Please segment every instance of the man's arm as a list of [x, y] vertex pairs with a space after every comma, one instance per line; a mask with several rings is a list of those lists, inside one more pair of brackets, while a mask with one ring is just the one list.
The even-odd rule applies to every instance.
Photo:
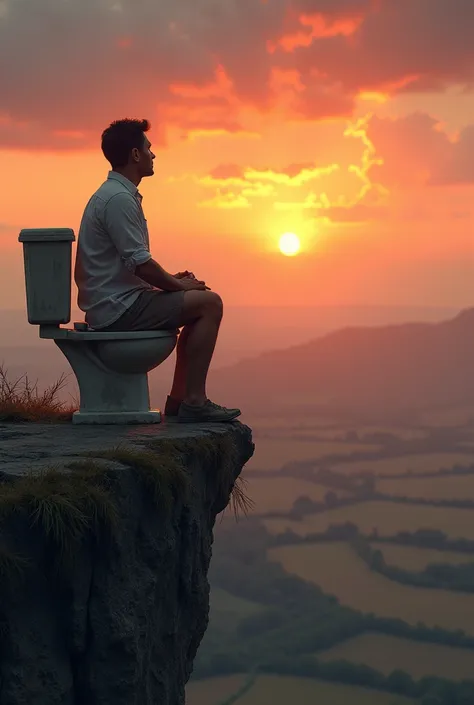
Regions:
[[126, 268], [149, 284], [166, 291], [178, 291], [194, 289], [205, 289], [204, 283], [187, 278], [179, 279], [168, 273], [154, 260], [145, 245], [143, 234], [143, 226], [139, 206], [134, 197], [127, 193], [119, 193], [112, 197], [106, 205], [104, 216], [105, 226]]
[[178, 279], [164, 270], [157, 262], [150, 258], [148, 261], [136, 267], [135, 274], [149, 284], [166, 291], [177, 291], [186, 290], [187, 286], [183, 282], [183, 280]]

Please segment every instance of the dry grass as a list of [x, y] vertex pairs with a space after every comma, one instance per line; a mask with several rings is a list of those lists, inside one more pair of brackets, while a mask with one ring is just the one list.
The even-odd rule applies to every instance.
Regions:
[[120, 446], [109, 450], [91, 452], [88, 456], [116, 461], [133, 468], [138, 472], [147, 491], [160, 509], [170, 512], [175, 503], [175, 497], [189, 496], [190, 488], [190, 476], [186, 469], [194, 457], [205, 467], [209, 476], [217, 486], [217, 496], [225, 498], [231, 487], [230, 502], [237, 520], [241, 511], [246, 515], [253, 509], [254, 504], [246, 492], [246, 479], [241, 477], [234, 481], [233, 475], [239, 462], [237, 446], [230, 434], [220, 437], [203, 436], [199, 438], [181, 439], [161, 439], [149, 442], [149, 449], [141, 450]]
[[175, 440], [171, 439], [152, 441], [149, 445], [161, 455], [167, 455], [175, 458], [179, 454], [190, 459], [194, 456], [203, 464], [213, 482], [218, 487], [218, 496], [225, 499], [231, 487], [230, 504], [237, 520], [241, 511], [245, 516], [254, 508], [254, 502], [247, 494], [247, 480], [241, 476], [235, 479], [235, 468], [245, 461], [239, 458], [239, 451], [234, 438], [227, 433], [221, 436], [204, 436], [197, 438]]
[[65, 385], [66, 376], [62, 375], [56, 383], [40, 392], [37, 383], [30, 382], [28, 376], [24, 375], [13, 381], [9, 380], [7, 372], [0, 364], [0, 422], [27, 422], [48, 423], [69, 422], [76, 407], [72, 404], [68, 405], [58, 399], [58, 395]]
[[[154, 449], [137, 450], [122, 446], [110, 450], [93, 452], [70, 463], [67, 471], [55, 468], [28, 473], [16, 480], [0, 484], [0, 535], [5, 534], [1, 525], [16, 515], [27, 518], [32, 530], [43, 535], [52, 549], [54, 568], [58, 573], [71, 570], [78, 547], [88, 536], [97, 539], [113, 537], [118, 524], [118, 510], [112, 490], [114, 479], [110, 469], [100, 459], [114, 461], [134, 469], [143, 483], [144, 491], [158, 509], [169, 515], [178, 497], [187, 499], [191, 488], [191, 475], [186, 469], [189, 463], [189, 454], [200, 454], [199, 461], [205, 463], [206, 472], [216, 481], [222, 503], [226, 503], [238, 460], [235, 456], [237, 452], [233, 439], [228, 436], [221, 439], [211, 438], [188, 439], [184, 441], [163, 440], [152, 442]], [[16, 555], [5, 541], [0, 543], [0, 575], [12, 579], [27, 567], [27, 561], [21, 556]], [[240, 483], [235, 482], [232, 492], [232, 502], [237, 516], [239, 509], [247, 512], [251, 503]]]
[[86, 456], [114, 461], [133, 469], [138, 473], [147, 494], [158, 509], [168, 514], [174, 505], [177, 497], [188, 498], [190, 489], [190, 479], [184, 467], [179, 461], [179, 457], [168, 454], [159, 455], [149, 450], [139, 450], [122, 445], [115, 448], [102, 451], [92, 451]]
[[20, 554], [16, 553], [5, 543], [4, 538], [0, 543], [0, 579], [2, 580], [9, 577], [22, 579], [24, 576], [24, 571], [30, 564], [30, 560], [26, 557]]
[[[50, 468], [34, 473], [30, 472], [17, 480], [0, 485], [0, 525], [15, 515], [23, 515], [27, 517], [32, 529], [43, 534], [49, 544], [54, 550], [55, 568], [60, 570], [71, 566], [78, 546], [89, 535], [99, 538], [113, 534], [118, 522], [118, 511], [110, 489], [110, 479], [104, 467], [93, 463], [86, 463], [80, 468], [76, 468], [75, 473], [68, 473], [56, 468]], [[7, 546], [3, 546], [0, 555], [0, 571], [11, 577], [15, 571], [24, 570], [27, 564], [23, 558], [13, 554]]]

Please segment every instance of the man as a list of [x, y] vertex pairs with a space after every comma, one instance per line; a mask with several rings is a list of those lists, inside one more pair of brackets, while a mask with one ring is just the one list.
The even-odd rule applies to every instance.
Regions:
[[142, 179], [154, 175], [154, 156], [147, 134], [151, 126], [147, 120], [124, 119], [112, 123], [102, 134], [102, 151], [112, 167], [107, 179], [91, 198], [86, 206], [79, 231], [75, 272], [75, 279], [78, 289], [78, 304], [91, 328], [103, 331], [182, 329], [177, 343], [177, 360], [172, 388], [165, 407], [165, 416], [175, 416], [179, 422], [230, 421], [240, 416], [240, 409], [229, 409], [210, 402], [206, 394], [206, 381], [223, 313], [222, 299], [189, 271], [185, 271], [172, 276], [151, 257], [147, 224], [142, 207], [142, 197], [137, 188]]

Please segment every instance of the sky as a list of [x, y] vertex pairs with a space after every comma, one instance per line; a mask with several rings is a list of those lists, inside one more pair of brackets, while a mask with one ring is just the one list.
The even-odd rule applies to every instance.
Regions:
[[[125, 117], [149, 118], [153, 128], [148, 135], [156, 152], [155, 175], [140, 184], [154, 258], [170, 272], [189, 268], [232, 305], [331, 305], [346, 304], [471, 306], [474, 296], [474, 1], [465, 0], [0, 0], [0, 309], [25, 307], [23, 260], [17, 233], [24, 227], [71, 227], [77, 232], [85, 203], [106, 177], [109, 167], [100, 150], [100, 133], [113, 120]], [[299, 254], [290, 258], [279, 251], [279, 237], [288, 231], [297, 234], [302, 245]]]

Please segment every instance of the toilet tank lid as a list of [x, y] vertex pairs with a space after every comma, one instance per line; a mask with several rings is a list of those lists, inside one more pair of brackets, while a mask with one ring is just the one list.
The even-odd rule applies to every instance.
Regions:
[[68, 228], [36, 228], [34, 229], [22, 229], [18, 238], [19, 242], [30, 242], [73, 241], [75, 240], [74, 231]]

